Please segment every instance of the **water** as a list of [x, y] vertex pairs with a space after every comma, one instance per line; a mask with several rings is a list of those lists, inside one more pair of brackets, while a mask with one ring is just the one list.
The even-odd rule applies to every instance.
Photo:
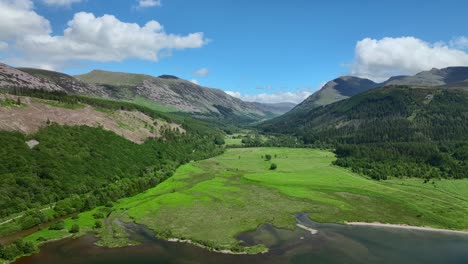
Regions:
[[359, 226], [348, 226], [332, 224], [320, 224], [310, 221], [305, 214], [297, 215], [299, 223], [319, 231], [314, 236], [308, 231], [298, 228], [292, 231], [278, 229], [268, 224], [264, 224], [254, 231], [242, 234], [238, 237], [247, 245], [262, 243], [271, 248], [268, 253], [256, 255], [230, 255], [211, 252], [198, 247], [183, 243], [168, 242], [154, 238], [153, 234], [148, 230], [144, 228], [133, 226], [132, 238], [136, 239], [142, 242], [140, 246], [111, 249], [94, 245], [96, 239], [89, 235], [74, 239], [68, 239], [49, 243], [43, 246], [39, 254], [22, 258], [15, 263], [22, 264], [45, 263], [51, 264], [60, 263], [74, 264], [91, 263], [95, 264], [110, 263], [122, 264], [147, 263], [292, 263], [423, 263], [468, 263], [468, 235], [442, 233], [438, 232], [404, 230]]

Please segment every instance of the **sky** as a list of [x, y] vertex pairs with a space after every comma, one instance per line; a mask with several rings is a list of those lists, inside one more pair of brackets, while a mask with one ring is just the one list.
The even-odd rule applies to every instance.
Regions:
[[435, 67], [468, 66], [468, 1], [462, 0], [431, 1], [427, 0], [359, 1], [257, 0], [5, 0], [0, 0], [0, 61], [15, 66], [43, 68], [73, 74], [81, 74], [97, 69], [154, 75], [171, 74], [204, 86], [222, 89], [232, 95], [248, 101], [271, 102], [300, 102], [328, 81], [343, 75], [353, 75], [378, 81], [382, 81], [393, 75], [409, 75]]

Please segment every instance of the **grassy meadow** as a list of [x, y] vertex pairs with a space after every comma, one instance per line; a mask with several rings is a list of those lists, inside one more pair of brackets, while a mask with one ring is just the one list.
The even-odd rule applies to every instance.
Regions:
[[[26, 238], [33, 241], [40, 237], [51, 239], [64, 235], [74, 222], [81, 226], [80, 232], [93, 231], [102, 236], [101, 244], [115, 246], [127, 244], [126, 236], [116, 223], [116, 219], [125, 222], [133, 221], [144, 225], [157, 232], [158, 236], [165, 238], [189, 239], [199, 244], [216, 249], [227, 249], [239, 251], [259, 252], [265, 250], [263, 246], [244, 248], [240, 246], [236, 236], [243, 232], [256, 229], [260, 224], [268, 222], [280, 228], [294, 229], [296, 222], [294, 213], [309, 212], [312, 221], [342, 223], [349, 221], [358, 221], [403, 224], [451, 229], [468, 230], [468, 199], [468, 180], [437, 180], [427, 183], [420, 179], [393, 179], [386, 181], [375, 181], [352, 173], [345, 169], [330, 164], [335, 158], [332, 152], [310, 149], [266, 148], [240, 148], [227, 150], [224, 154], [210, 159], [186, 164], [180, 167], [172, 177], [155, 187], [143, 193], [117, 202], [104, 222], [104, 227], [98, 230], [92, 226], [96, 223], [92, 216], [96, 210], [80, 214], [79, 218], [66, 220], [66, 230], [60, 231], [42, 230]], [[272, 162], [278, 166], [276, 170], [269, 169]], [[271, 160], [265, 160], [266, 155], [271, 155]]]

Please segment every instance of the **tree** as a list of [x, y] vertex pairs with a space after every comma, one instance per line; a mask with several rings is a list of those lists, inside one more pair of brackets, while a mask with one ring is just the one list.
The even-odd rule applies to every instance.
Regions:
[[276, 170], [277, 169], [277, 165], [274, 163], [273, 162], [270, 166], [270, 170]]
[[95, 222], [94, 226], [97, 230], [98, 229], [102, 227], [102, 222], [98, 220], [96, 221]]
[[19, 96], [17, 99], [17, 100], [16, 104], [19, 105], [21, 105], [21, 100]]
[[79, 225], [75, 224], [74, 224], [69, 231], [71, 233], [77, 233], [81, 230], [80, 229]]
[[224, 138], [221, 136], [216, 136], [214, 142], [216, 145], [224, 145], [225, 143]]
[[50, 230], [61, 230], [65, 228], [64, 221], [62, 220], [60, 220], [50, 226], [49, 229]]
[[266, 161], [270, 161], [272, 158], [272, 156], [268, 154], [266, 156], [265, 154], [265, 159]]

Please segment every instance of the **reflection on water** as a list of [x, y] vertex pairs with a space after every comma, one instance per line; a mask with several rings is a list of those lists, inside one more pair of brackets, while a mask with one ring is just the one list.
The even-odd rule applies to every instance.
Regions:
[[308, 231], [298, 228], [293, 231], [283, 230], [275, 228], [269, 224], [262, 225], [255, 231], [242, 234], [238, 237], [244, 244], [249, 245], [260, 243], [267, 245], [270, 249], [269, 253], [256, 255], [229, 255], [211, 252], [188, 244], [163, 241], [155, 238], [152, 232], [140, 226], [130, 225], [132, 239], [143, 242], [140, 246], [112, 249], [94, 246], [96, 239], [91, 236], [85, 236], [75, 239], [68, 239], [47, 244], [43, 246], [39, 254], [21, 259], [16, 262], [21, 264], [42, 263], [59, 264], [92, 263], [98, 264], [105, 263], [212, 263], [468, 263], [468, 235], [450, 234], [434, 232], [391, 229], [360, 226], [348, 226], [332, 224], [320, 224], [310, 221], [305, 214], [301, 214], [296, 217], [301, 224], [318, 230], [317, 234], [313, 235]]

